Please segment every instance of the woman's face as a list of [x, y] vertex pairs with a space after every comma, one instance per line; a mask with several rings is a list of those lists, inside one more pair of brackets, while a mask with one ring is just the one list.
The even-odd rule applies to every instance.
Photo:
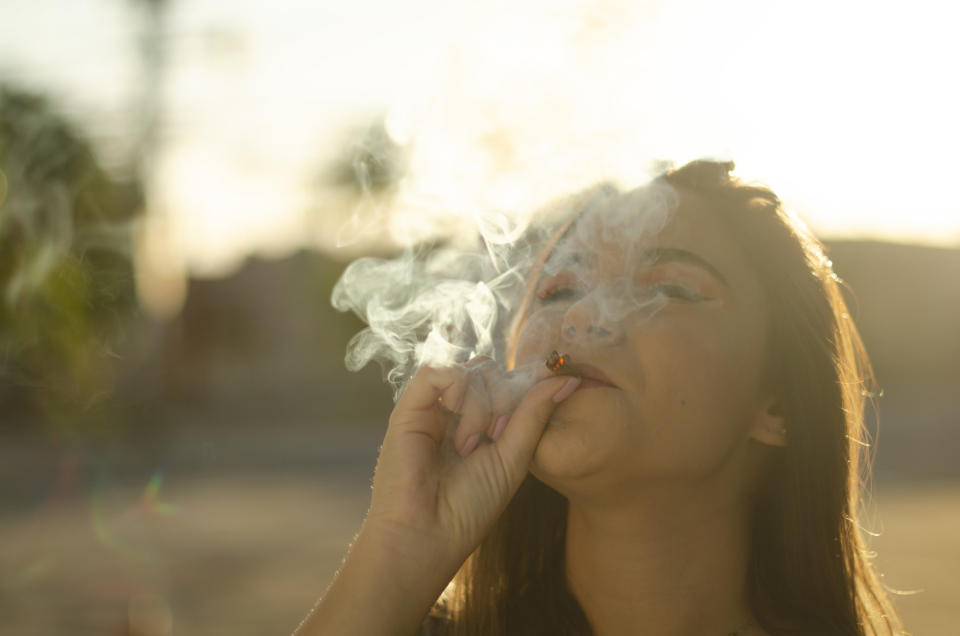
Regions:
[[782, 422], [776, 416], [772, 396], [762, 389], [767, 315], [759, 282], [720, 220], [709, 213], [695, 195], [681, 192], [675, 211], [662, 222], [651, 223], [636, 192], [620, 200], [632, 200], [636, 211], [629, 227], [610, 227], [620, 215], [611, 208], [587, 213], [556, 247], [538, 284], [536, 300], [518, 342], [517, 363], [542, 359], [553, 349], [569, 354], [573, 372], [586, 378], [577, 392], [557, 407], [534, 456], [533, 474], [566, 495], [571, 488], [616, 488], [616, 493], [656, 480], [702, 479], [733, 461], [743, 461], [750, 437], [769, 444], [782, 444]]

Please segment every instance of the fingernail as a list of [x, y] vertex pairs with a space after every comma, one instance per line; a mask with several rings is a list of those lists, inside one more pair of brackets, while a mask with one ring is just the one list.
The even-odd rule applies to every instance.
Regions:
[[576, 389], [581, 382], [581, 378], [577, 377], [571, 377], [556, 394], [552, 398], [555, 403], [559, 403], [571, 395]]
[[499, 439], [503, 432], [508, 421], [508, 417], [506, 415], [502, 415], [497, 419], [492, 435], [492, 439], [495, 441]]
[[461, 457], [466, 457], [471, 454], [478, 444], [480, 438], [479, 434], [474, 434], [468, 437], [460, 453]]

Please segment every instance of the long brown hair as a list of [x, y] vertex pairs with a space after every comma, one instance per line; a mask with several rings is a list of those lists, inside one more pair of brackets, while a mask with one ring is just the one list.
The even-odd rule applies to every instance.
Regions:
[[[759, 278], [771, 310], [766, 378], [779, 397], [790, 439], [763, 482], [754, 505], [748, 581], [749, 599], [757, 622], [770, 633], [863, 636], [900, 633], [902, 626], [869, 562], [857, 520], [858, 503], [867, 476], [869, 442], [864, 425], [865, 404], [873, 387], [873, 376], [862, 342], [846, 307], [841, 286], [821, 243], [784, 210], [778, 197], [766, 187], [746, 184], [732, 177], [733, 162], [695, 161], [659, 177], [681, 192], [692, 193], [727, 224]], [[590, 635], [592, 631], [584, 612], [565, 584], [565, 549], [566, 499], [529, 475], [497, 523], [457, 574], [434, 613], [446, 616], [444, 632], [456, 636], [511, 634]]]

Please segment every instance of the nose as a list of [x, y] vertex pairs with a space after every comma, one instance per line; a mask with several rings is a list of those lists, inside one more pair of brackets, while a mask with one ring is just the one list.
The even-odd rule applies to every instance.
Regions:
[[567, 343], [598, 347], [609, 346], [619, 343], [622, 339], [622, 328], [619, 321], [606, 317], [596, 307], [583, 302], [584, 300], [571, 306], [565, 314], [561, 327], [561, 338]]

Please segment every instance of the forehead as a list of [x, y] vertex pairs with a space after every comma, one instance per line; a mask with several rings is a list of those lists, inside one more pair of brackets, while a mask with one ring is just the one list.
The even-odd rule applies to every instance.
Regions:
[[733, 286], [749, 296], [759, 294], [759, 283], [755, 272], [751, 270], [736, 237], [720, 215], [712, 210], [709, 202], [692, 192], [677, 190], [665, 186], [654, 190], [646, 188], [621, 195], [604, 205], [585, 211], [572, 226], [551, 257], [552, 261], [574, 262], [595, 266], [602, 272], [625, 273], [647, 262], [646, 255], [657, 249], [674, 248], [691, 252], [714, 266]]
[[658, 234], [648, 237], [652, 245], [659, 247], [677, 246], [692, 251], [719, 266], [723, 265], [725, 269], [742, 270], [747, 268], [739, 243], [733, 235], [729, 226], [723, 222], [722, 216], [714, 212], [707, 201], [693, 193], [679, 192], [678, 205]]
[[696, 194], [676, 190], [666, 185], [652, 185], [644, 188], [621, 194], [583, 211], [557, 245], [557, 252], [574, 252], [587, 251], [615, 255], [633, 248], [678, 247], [691, 248], [697, 246], [710, 251], [728, 251], [736, 248], [719, 218], [709, 212], [709, 204]]

